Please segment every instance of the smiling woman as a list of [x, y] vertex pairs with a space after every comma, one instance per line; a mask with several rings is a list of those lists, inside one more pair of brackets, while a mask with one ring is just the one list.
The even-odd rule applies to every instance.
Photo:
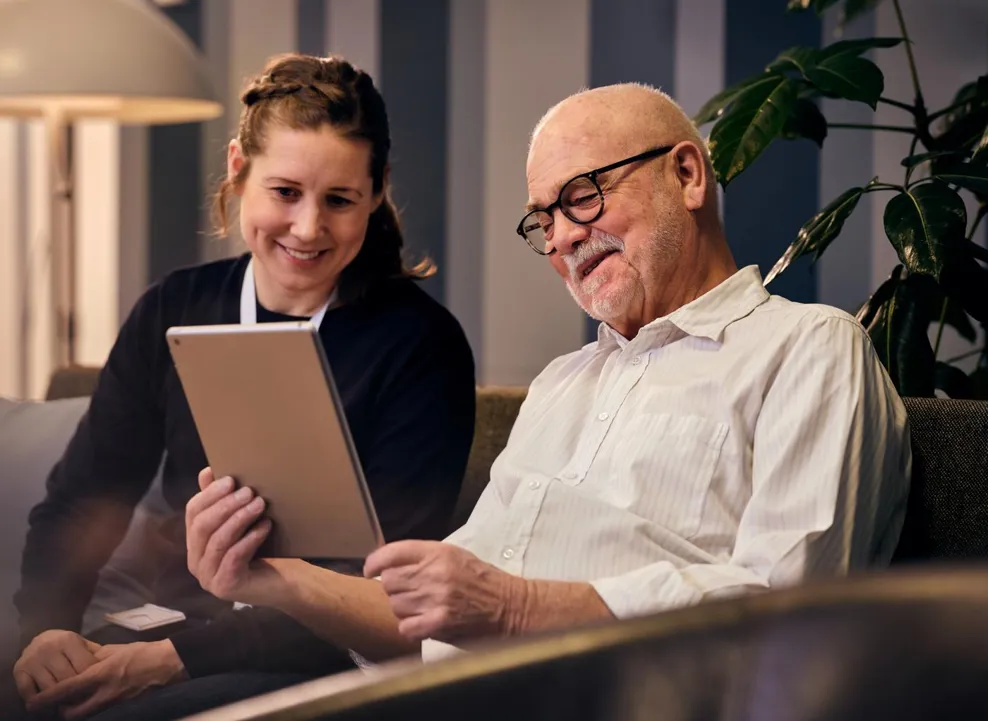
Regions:
[[[264, 607], [237, 610], [204, 592], [186, 566], [183, 514], [207, 461], [164, 338], [168, 327], [310, 319], [318, 328], [385, 539], [439, 539], [446, 535], [473, 436], [475, 383], [472, 353], [457, 320], [414, 282], [434, 272], [428, 260], [409, 268], [402, 260], [403, 237], [388, 192], [389, 125], [384, 102], [369, 76], [341, 59], [292, 55], [276, 57], [245, 89], [238, 133], [227, 148], [228, 172], [214, 199], [217, 232], [227, 232], [234, 202], [239, 201], [239, 225], [250, 253], [176, 271], [146, 291], [124, 323], [92, 397], [90, 409], [49, 480], [47, 498], [31, 512], [18, 604], [25, 648], [8, 682], [31, 711], [63, 710], [66, 718], [84, 718], [103, 708], [100, 718], [174, 718], [310, 678], [354, 667], [348, 652], [322, 640], [289, 617]], [[83, 638], [77, 633], [98, 572], [125, 532], [132, 508], [146, 492], [160, 466], [163, 495], [175, 511], [162, 536], [146, 542], [148, 577], [155, 580], [147, 601], [184, 612], [186, 621], [141, 633], [110, 626]], [[8, 709], [0, 691], [0, 718], [17, 718], [25, 709]]]

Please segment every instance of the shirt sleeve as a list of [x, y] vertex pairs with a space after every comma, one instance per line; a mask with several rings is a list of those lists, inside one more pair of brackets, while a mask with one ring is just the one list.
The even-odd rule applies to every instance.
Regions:
[[665, 560], [619, 576], [595, 580], [591, 584], [616, 617], [630, 617], [688, 605], [707, 599], [791, 585], [819, 576], [844, 575], [854, 569], [889, 562], [902, 527], [911, 465], [911, 454], [905, 410], [862, 327], [849, 318], [827, 317], [816, 320], [806, 333], [800, 334], [766, 395], [754, 432], [751, 498], [742, 516], [732, 556], [723, 563], [677, 566]]
[[158, 402], [159, 338], [163, 333], [157, 285], [140, 298], [124, 324], [100, 374], [88, 410], [80, 422], [63, 455], [48, 477], [45, 498], [31, 510], [21, 570], [22, 584], [14, 599], [20, 615], [22, 644], [26, 644], [37, 634], [52, 627], [77, 631], [96, 583], [98, 572], [125, 534], [134, 508], [148, 488], [158, 468], [164, 449], [163, 421]]

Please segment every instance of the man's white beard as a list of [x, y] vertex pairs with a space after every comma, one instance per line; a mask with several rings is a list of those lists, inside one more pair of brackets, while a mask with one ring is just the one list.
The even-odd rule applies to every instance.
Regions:
[[563, 257], [569, 270], [569, 277], [566, 286], [575, 302], [594, 319], [605, 322], [623, 310], [632, 297], [631, 288], [621, 289], [604, 296], [597, 294], [601, 287], [609, 277], [602, 275], [583, 281], [578, 269], [581, 265], [594, 256], [612, 250], [624, 253], [624, 242], [618, 237], [592, 227], [589, 239], [579, 246], [573, 254]]
[[682, 246], [682, 233], [671, 222], [667, 228], [656, 229], [650, 234], [648, 252], [649, 265], [638, 268], [640, 283], [629, 282], [631, 278], [626, 278], [603, 294], [598, 293], [606, 280], [614, 281], [614, 276], [603, 276], [593, 277], [582, 283], [577, 269], [587, 260], [602, 252], [613, 250], [623, 253], [625, 249], [624, 241], [618, 237], [593, 228], [589, 239], [577, 248], [573, 254], [565, 257], [570, 276], [566, 284], [567, 288], [574, 300], [589, 316], [598, 321], [607, 322], [625, 315], [635, 301], [644, 302], [645, 284], [656, 282], [656, 278], [651, 276], [659, 273], [662, 268], [671, 268], [678, 260]]

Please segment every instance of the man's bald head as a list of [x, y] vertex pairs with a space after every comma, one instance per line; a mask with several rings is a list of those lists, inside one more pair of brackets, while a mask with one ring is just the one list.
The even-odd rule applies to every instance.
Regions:
[[706, 144], [696, 126], [683, 110], [669, 95], [654, 87], [636, 83], [625, 83], [581, 91], [563, 100], [548, 110], [535, 127], [531, 139], [532, 146], [536, 143], [541, 132], [547, 128], [566, 135], [591, 135], [604, 134], [624, 147], [619, 149], [639, 153], [643, 148], [671, 144], [687, 140], [697, 144], [708, 157]]

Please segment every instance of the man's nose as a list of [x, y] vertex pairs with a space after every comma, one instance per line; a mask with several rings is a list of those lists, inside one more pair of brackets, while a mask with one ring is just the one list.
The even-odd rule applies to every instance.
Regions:
[[559, 209], [556, 209], [553, 221], [553, 234], [552, 245], [560, 255], [567, 255], [573, 253], [578, 245], [589, 238], [591, 230], [589, 225], [574, 222]]

